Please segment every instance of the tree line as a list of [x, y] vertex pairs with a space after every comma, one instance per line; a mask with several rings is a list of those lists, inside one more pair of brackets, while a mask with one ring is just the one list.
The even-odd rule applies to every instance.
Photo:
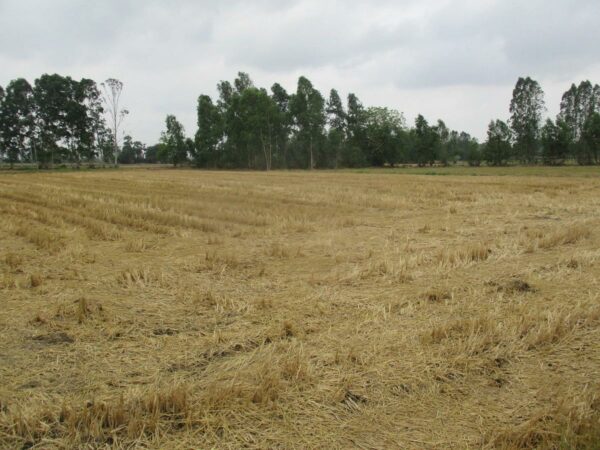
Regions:
[[248, 74], [240, 72], [233, 82], [223, 80], [217, 84], [218, 96], [214, 101], [209, 95], [200, 95], [197, 102], [197, 131], [194, 137], [187, 137], [183, 126], [173, 114], [166, 117], [165, 128], [158, 143], [149, 147], [127, 135], [119, 146], [119, 128], [128, 111], [120, 108], [119, 99], [123, 85], [119, 80], [110, 79], [99, 85], [88, 79], [77, 80], [59, 75], [43, 75], [32, 84], [23, 78], [11, 81], [5, 89], [0, 86], [0, 156], [8, 163], [33, 162], [45, 168], [57, 162], [167, 163], [190, 164], [205, 168], [248, 169], [265, 170], [389, 166], [401, 164], [432, 165], [465, 162], [471, 165], [505, 165], [513, 163], [558, 165], [573, 160], [580, 164], [600, 164], [600, 87], [587, 81], [572, 86], [562, 97], [558, 117], [545, 119], [544, 93], [538, 82], [528, 77], [519, 79], [513, 91], [508, 120], [491, 120], [485, 142], [481, 143], [467, 133], [449, 129], [441, 119], [431, 124], [420, 114], [410, 127], [400, 111], [383, 107], [365, 107], [353, 92], [343, 101], [337, 90], [332, 89], [326, 99], [306, 77], [300, 77], [295, 91], [290, 93], [278, 83], [268, 89], [256, 87]]

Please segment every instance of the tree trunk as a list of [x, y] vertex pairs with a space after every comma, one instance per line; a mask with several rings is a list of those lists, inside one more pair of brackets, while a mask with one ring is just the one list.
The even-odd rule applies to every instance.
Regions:
[[313, 170], [314, 168], [313, 148], [313, 143], [312, 134], [310, 137], [309, 153], [310, 151], [310, 170]]

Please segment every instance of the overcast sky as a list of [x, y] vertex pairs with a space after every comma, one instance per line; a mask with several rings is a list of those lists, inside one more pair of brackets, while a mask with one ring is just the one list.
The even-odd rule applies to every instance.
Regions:
[[306, 75], [326, 97], [333, 86], [343, 95], [354, 91], [366, 106], [388, 106], [403, 112], [410, 123], [419, 112], [432, 122], [441, 117], [448, 126], [483, 138], [490, 118], [507, 118], [511, 92], [518, 77], [528, 75], [538, 80], [544, 88], [549, 115], [555, 116], [561, 96], [571, 83], [586, 79], [600, 83], [600, 0], [372, 0], [368, 1], [288, 0], [162, 0], [0, 0], [0, 84], [4, 86], [12, 79], [23, 76], [31, 82], [44, 72], [103, 80], [111, 76], [124, 82], [123, 104], [132, 112], [125, 123], [125, 131], [151, 145], [159, 138], [166, 114], [175, 114], [183, 123], [189, 136], [196, 132], [196, 99], [202, 92], [216, 97], [216, 83], [223, 79], [232, 80], [239, 70], [249, 72], [256, 85], [269, 88], [276, 81], [292, 92], [299, 75]]

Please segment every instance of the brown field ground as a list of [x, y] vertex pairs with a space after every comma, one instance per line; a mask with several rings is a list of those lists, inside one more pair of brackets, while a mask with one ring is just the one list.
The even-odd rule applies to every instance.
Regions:
[[0, 174], [0, 448], [144, 448], [179, 449], [214, 448], [359, 448], [363, 449], [600, 448], [600, 172], [548, 171], [549, 176], [430, 176], [341, 172], [240, 173], [142, 169], [58, 173]]

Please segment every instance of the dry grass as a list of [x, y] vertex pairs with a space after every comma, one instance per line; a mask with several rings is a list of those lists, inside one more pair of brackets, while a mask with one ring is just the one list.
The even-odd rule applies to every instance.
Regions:
[[600, 177], [573, 169], [514, 177], [426, 177], [381, 173], [236, 173], [169, 170], [3, 175], [0, 181], [0, 448], [176, 448], [362, 448], [598, 449], [600, 440], [600, 313]]

